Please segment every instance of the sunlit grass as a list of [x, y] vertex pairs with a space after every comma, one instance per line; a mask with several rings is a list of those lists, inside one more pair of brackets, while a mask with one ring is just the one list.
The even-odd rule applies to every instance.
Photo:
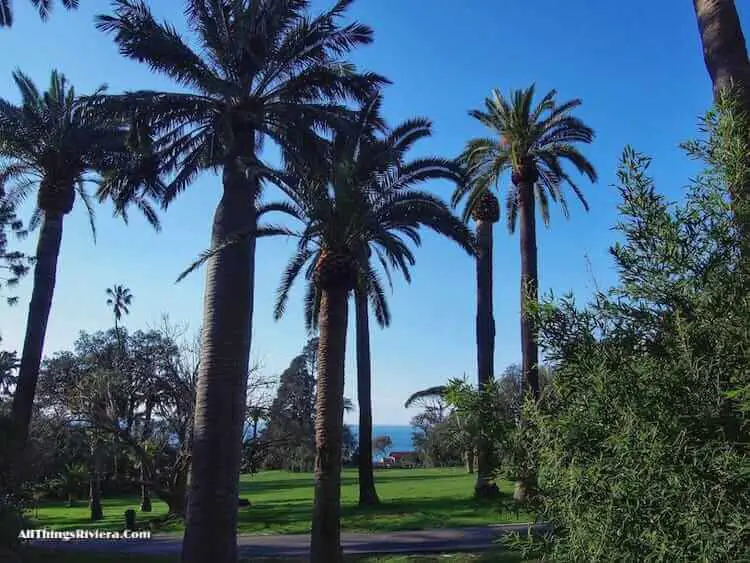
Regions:
[[[377, 491], [382, 503], [379, 507], [357, 508], [358, 491], [356, 470], [345, 469], [342, 479], [342, 530], [356, 532], [373, 532], [473, 526], [491, 524], [525, 522], [531, 520], [527, 514], [512, 512], [512, 485], [504, 481], [499, 484], [503, 495], [499, 502], [476, 501], [472, 499], [474, 476], [458, 468], [437, 469], [381, 470], [376, 472]], [[306, 533], [310, 531], [313, 495], [313, 474], [278, 471], [268, 471], [253, 475], [242, 475], [239, 496], [251, 500], [251, 506], [239, 509], [239, 532], [244, 533]], [[65, 507], [64, 502], [43, 504], [39, 509], [38, 526], [59, 529], [93, 528], [100, 529], [121, 529], [124, 522], [124, 513], [127, 508], [139, 509], [138, 497], [103, 499], [105, 520], [93, 523], [88, 520], [89, 513], [85, 503], [73, 508]], [[167, 506], [155, 499], [152, 514], [137, 513], [137, 522], [142, 526], [150, 520], [164, 516]], [[166, 531], [181, 531], [180, 522], [162, 528]]]

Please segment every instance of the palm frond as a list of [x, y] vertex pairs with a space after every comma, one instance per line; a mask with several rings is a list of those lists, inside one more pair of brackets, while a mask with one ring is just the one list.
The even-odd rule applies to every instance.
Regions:
[[404, 408], [410, 408], [418, 402], [426, 399], [443, 398], [447, 391], [447, 386], [442, 385], [427, 388], [416, 392], [409, 396], [409, 398], [405, 401]]
[[198, 256], [177, 278], [176, 283], [180, 282], [191, 273], [198, 269], [206, 262], [220, 252], [231, 246], [245, 242], [251, 237], [258, 238], [282, 235], [291, 236], [295, 236], [295, 233], [287, 228], [275, 226], [258, 226], [248, 229], [239, 231], [230, 236], [224, 241], [209, 249], [202, 251]]

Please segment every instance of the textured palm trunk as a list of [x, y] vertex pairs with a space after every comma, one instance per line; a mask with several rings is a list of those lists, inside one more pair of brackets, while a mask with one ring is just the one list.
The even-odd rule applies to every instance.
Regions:
[[[478, 249], [476, 261], [477, 296], [476, 331], [478, 371], [478, 386], [481, 388], [493, 381], [494, 374], [495, 325], [493, 311], [492, 253], [493, 249], [493, 225], [492, 221], [477, 220], [477, 235]], [[492, 479], [492, 469], [491, 465], [492, 453], [492, 444], [486, 439], [480, 439], [476, 471], [475, 496], [482, 498], [495, 496], [498, 490]]]
[[[197, 389], [192, 446], [192, 465], [187, 510], [187, 521], [182, 550], [182, 561], [186, 563], [234, 563], [237, 559], [237, 518], [242, 429], [245, 411], [245, 396], [251, 339], [251, 329], [253, 305], [255, 238], [251, 237], [249, 242], [228, 246], [207, 261], [200, 367]], [[223, 175], [223, 195], [215, 213], [212, 236], [212, 247], [256, 223], [253, 191], [258, 189], [257, 183], [249, 190], [240, 166], [230, 162], [225, 165]]]
[[719, 94], [733, 83], [737, 85], [744, 100], [745, 106], [750, 112], [750, 63], [740, 21], [734, 0], [693, 0], [699, 30], [703, 49], [705, 65], [713, 83], [714, 95], [718, 98]]
[[[142, 462], [140, 466], [141, 494], [141, 504], [140, 508], [141, 512], [152, 512], [152, 505], [149, 490], [145, 483], [147, 477], [144, 465]], [[154, 401], [150, 396], [147, 401], [144, 420], [143, 438], [144, 442], [150, 438], [151, 430], [151, 421]]]
[[[721, 93], [733, 84], [737, 86], [741, 102], [746, 112], [750, 113], [750, 64], [745, 39], [734, 0], [693, 0], [703, 49], [705, 64], [713, 84], [714, 97], [717, 101]], [[750, 193], [745, 181], [728, 186], [731, 197], [731, 207], [741, 237], [743, 257], [750, 256]]]
[[357, 290], [355, 294], [356, 322], [357, 376], [357, 387], [359, 414], [358, 440], [359, 444], [358, 469], [359, 479], [359, 505], [377, 505], [379, 501], [375, 487], [372, 460], [372, 435], [371, 360], [369, 330], [369, 318], [367, 306], [367, 296], [362, 290]]
[[56, 280], [57, 265], [62, 239], [64, 214], [60, 213], [45, 213], [37, 246], [34, 282], [27, 319], [26, 330], [16, 389], [13, 397], [12, 414], [14, 429], [14, 447], [18, 458], [25, 447], [31, 418], [38, 377]]
[[522, 184], [519, 188], [520, 201], [519, 206], [520, 234], [521, 269], [521, 329], [522, 351], [522, 368], [526, 387], [532, 394], [534, 400], [538, 400], [539, 396], [538, 357], [538, 345], [532, 318], [528, 309], [527, 304], [538, 302], [538, 274], [535, 217], [535, 203], [532, 185]]
[[348, 291], [343, 287], [323, 288], [321, 299], [319, 322], [319, 347], [315, 429], [316, 444], [314, 508], [311, 539], [311, 563], [339, 563], [343, 561], [340, 537], [340, 514], [341, 446], [343, 419], [343, 394], [348, 306]]
[[91, 452], [93, 459], [93, 471], [90, 477], [89, 490], [89, 499], [90, 521], [99, 521], [103, 519], [103, 512], [101, 502], [101, 448], [97, 439], [91, 447]]
[[[522, 183], [519, 187], [519, 210], [520, 232], [521, 268], [521, 288], [520, 292], [521, 308], [522, 371], [523, 375], [523, 384], [526, 391], [530, 393], [535, 401], [539, 399], [538, 350], [533, 324], [533, 320], [528, 311], [528, 303], [535, 303], [538, 299], [538, 275], [535, 218], [535, 202], [532, 184]], [[514, 499], [519, 502], [525, 502], [534, 488], [535, 475], [523, 475], [515, 484]]]

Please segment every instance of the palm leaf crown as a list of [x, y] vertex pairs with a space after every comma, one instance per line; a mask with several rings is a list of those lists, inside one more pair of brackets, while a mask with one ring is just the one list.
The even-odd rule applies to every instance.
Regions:
[[[13, 24], [13, 12], [11, 6], [12, 0], [0, 0], [0, 28], [5, 27], [11, 27]], [[31, 4], [36, 10], [42, 20], [46, 20], [49, 16], [52, 10], [53, 0], [30, 0]], [[69, 10], [77, 9], [79, 5], [79, 0], [60, 0], [63, 7]]]
[[[117, 183], [126, 186], [133, 197], [115, 199], [115, 214], [126, 216], [128, 204], [135, 202], [154, 226], [158, 228], [158, 219], [150, 204], [149, 196], [161, 190], [158, 175], [151, 176], [140, 170], [134, 176], [132, 163], [140, 158], [128, 143], [130, 131], [127, 123], [94, 113], [69, 84], [64, 75], [56, 71], [52, 72], [48, 90], [42, 93], [28, 76], [16, 70], [12, 75], [21, 95], [21, 105], [17, 106], [5, 100], [0, 100], [0, 184], [9, 185], [7, 200], [15, 207], [28, 197], [33, 189], [37, 188], [38, 204], [29, 225], [30, 230], [38, 225], [42, 212], [69, 213], [77, 194], [87, 208], [93, 229], [94, 212], [91, 198], [85, 188], [85, 183], [91, 181], [99, 184], [99, 200], [107, 198], [112, 191], [112, 184]], [[138, 191], [144, 183], [151, 187], [145, 191]], [[101, 94], [106, 88], [102, 85], [95, 94]]]
[[567, 161], [594, 183], [598, 178], [593, 166], [576, 147], [577, 143], [590, 144], [595, 136], [593, 130], [570, 112], [583, 103], [578, 98], [557, 105], [555, 89], [548, 92], [537, 104], [533, 105], [535, 88], [533, 84], [528, 89], [512, 91], [508, 100], [497, 90], [493, 90], [493, 95], [485, 100], [485, 110], [472, 110], [469, 114], [489, 129], [494, 136], [471, 139], [459, 159], [466, 168], [470, 181], [458, 187], [451, 198], [455, 207], [462, 199], [467, 198], [463, 219], [467, 221], [483, 195], [493, 187], [497, 188], [504, 173], [510, 172], [513, 179], [507, 190], [506, 204], [509, 230], [514, 231], [517, 217], [519, 184], [528, 181], [533, 183], [534, 195], [539, 204], [545, 225], [549, 223], [549, 198], [560, 204], [566, 219], [569, 215], [567, 201], [561, 188], [562, 184], [567, 184], [588, 211], [588, 205], [583, 193], [563, 167], [563, 161]]
[[106, 302], [108, 306], [112, 307], [115, 317], [118, 321], [121, 320], [123, 313], [129, 314], [129, 307], [132, 303], [133, 298], [130, 289], [119, 284], [115, 284], [112, 288], [106, 288], [107, 301]]
[[340, 0], [329, 10], [315, 17], [308, 16], [310, 2], [306, 0], [187, 0], [185, 14], [196, 50], [170, 24], [157, 22], [146, 4], [139, 0], [115, 0], [115, 13], [97, 17], [97, 28], [113, 34], [122, 54], [129, 58], [148, 64], [151, 69], [170, 77], [187, 91], [170, 93], [150, 91], [138, 91], [115, 96], [101, 96], [94, 100], [105, 113], [127, 118], [134, 110], [159, 137], [157, 151], [164, 156], [163, 171], [174, 174], [163, 201], [166, 205], [204, 169], [220, 167], [230, 159], [245, 166], [248, 176], [258, 177], [264, 171], [256, 155], [267, 137], [279, 145], [285, 158], [300, 158], [303, 151], [313, 151], [318, 138], [313, 132], [337, 126], [350, 113], [340, 102], [347, 100], [363, 101], [387, 80], [373, 73], [359, 73], [343, 57], [359, 45], [368, 44], [373, 40], [372, 30], [359, 22], [339, 23], [353, 0]]
[[410, 267], [414, 265], [415, 258], [408, 242], [421, 245], [419, 227], [423, 226], [454, 240], [469, 253], [473, 252], [473, 238], [467, 227], [453, 215], [444, 201], [414, 186], [431, 179], [446, 179], [456, 183], [463, 180], [460, 167], [451, 161], [436, 156], [408, 160], [405, 155], [417, 141], [431, 135], [431, 122], [422, 118], [411, 119], [392, 129], [387, 129], [380, 116], [382, 97], [376, 96], [362, 108], [351, 125], [333, 136], [322, 166], [316, 160], [294, 170], [284, 190], [290, 199], [286, 212], [304, 223], [296, 252], [283, 274], [274, 314], [277, 319], [283, 315], [291, 287], [302, 271], [308, 283], [305, 300], [305, 319], [309, 330], [316, 325], [321, 290], [314, 281], [314, 270], [323, 250], [332, 249], [350, 255], [356, 263], [361, 290], [367, 295], [378, 323], [382, 326], [389, 324], [390, 316], [381, 275], [371, 259], [376, 258], [392, 288], [391, 268], [399, 271], [410, 282]]

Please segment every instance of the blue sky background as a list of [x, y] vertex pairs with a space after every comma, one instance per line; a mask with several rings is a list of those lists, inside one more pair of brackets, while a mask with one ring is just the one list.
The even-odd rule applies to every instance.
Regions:
[[[434, 137], [422, 143], [418, 153], [456, 156], [468, 138], [484, 134], [481, 126], [466, 115], [496, 87], [505, 92], [535, 82], [540, 93], [556, 87], [562, 100], [580, 96], [585, 103], [578, 114], [598, 132], [594, 146], [585, 150], [601, 175], [598, 185], [582, 184], [592, 208], [588, 214], [572, 201], [570, 222], [554, 209], [549, 230], [539, 229], [541, 289], [558, 294], [572, 290], [581, 301], [589, 297], [596, 283], [603, 288], [615, 281], [608, 248], [615, 237], [617, 194], [612, 187], [618, 159], [626, 143], [655, 157], [652, 170], [661, 192], [677, 200], [695, 167], [676, 146], [695, 134], [697, 120], [711, 104], [711, 85], [704, 66], [693, 8], [688, 0], [609, 2], [542, 0], [477, 0], [462, 2], [447, 0], [358, 0], [351, 15], [375, 27], [376, 42], [353, 57], [359, 66], [385, 74], [394, 81], [385, 94], [385, 114], [392, 123], [420, 114], [434, 120]], [[173, 280], [209, 242], [210, 223], [219, 195], [219, 179], [206, 173], [163, 216], [163, 232], [156, 235], [140, 217], [133, 217], [129, 227], [112, 218], [110, 208], [98, 207], [98, 239], [94, 245], [83, 208], [78, 206], [66, 221], [55, 297], [48, 333], [45, 354], [70, 346], [79, 331], [111, 327], [111, 312], [105, 304], [105, 288], [117, 282], [128, 286], [136, 297], [125, 326], [134, 329], [156, 325], [163, 313], [198, 330], [202, 313], [203, 273], [198, 272], [176, 286]], [[374, 420], [380, 424], [405, 424], [413, 414], [402, 407], [410, 392], [475, 370], [474, 319], [474, 268], [470, 259], [450, 243], [427, 234], [418, 255], [411, 286], [398, 279], [390, 299], [394, 321], [388, 330], [372, 329]], [[76, 13], [57, 9], [48, 23], [42, 25], [26, 0], [15, 0], [16, 21], [12, 30], [0, 30], [0, 97], [15, 101], [19, 98], [9, 75], [17, 66], [45, 87], [52, 67], [63, 71], [82, 94], [106, 82], [112, 92], [138, 88], [173, 89], [174, 85], [140, 65], [120, 57], [111, 39], [93, 28], [93, 15], [108, 9], [104, 0], [84, 0]], [[305, 343], [300, 291], [293, 296], [284, 320], [273, 322], [271, 312], [280, 273], [292, 251], [292, 241], [263, 239], [258, 247], [255, 319], [252, 360], [261, 362], [266, 375], [278, 374]], [[502, 222], [496, 232], [495, 260], [496, 372], [520, 358], [518, 238], [507, 234]], [[20, 350], [32, 280], [28, 277], [17, 292], [22, 301], [15, 308], [0, 304], [0, 327], [4, 348]], [[180, 3], [174, 0], [151, 0], [154, 12], [184, 29]], [[356, 397], [352, 330], [347, 361], [346, 396]], [[750, 30], [750, 11], [738, 1], [744, 30]], [[450, 186], [437, 183], [431, 189], [449, 198]], [[22, 245], [33, 251], [35, 236]], [[315, 2], [316, 10], [330, 2]], [[356, 422], [356, 412], [346, 419]]]

